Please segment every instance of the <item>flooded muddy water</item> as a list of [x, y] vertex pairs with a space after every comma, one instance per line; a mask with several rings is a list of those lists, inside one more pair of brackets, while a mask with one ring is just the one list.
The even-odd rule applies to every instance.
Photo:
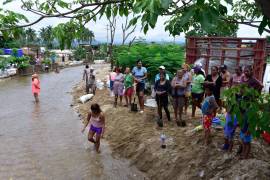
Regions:
[[77, 115], [70, 106], [72, 99], [70, 92], [74, 84], [81, 80], [83, 67], [81, 66], [61, 70], [59, 74], [52, 73], [40, 75], [41, 87], [40, 103], [36, 104], [31, 93], [31, 77], [17, 77], [7, 81], [0, 82], [0, 180], [19, 179], [66, 179], [76, 180], [83, 179], [98, 180], [117, 179], [145, 179], [144, 175], [133, 167], [130, 167], [127, 161], [114, 158], [106, 141], [102, 140], [101, 150], [101, 154], [96, 154], [92, 145], [86, 149], [85, 145], [87, 142], [86, 134], [81, 133], [82, 124]]

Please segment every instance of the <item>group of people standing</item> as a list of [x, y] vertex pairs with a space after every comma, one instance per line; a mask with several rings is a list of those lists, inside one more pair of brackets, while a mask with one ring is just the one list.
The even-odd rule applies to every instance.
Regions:
[[[145, 82], [147, 78], [147, 70], [146, 68], [142, 66], [142, 62], [143, 61], [139, 60], [137, 62], [137, 66], [133, 67], [132, 72], [128, 66], [125, 70], [125, 74], [123, 74], [121, 68], [117, 68], [109, 74], [110, 86], [110, 88], [114, 95], [115, 96], [114, 107], [117, 107], [118, 100], [118, 96], [120, 100], [120, 105], [122, 105], [122, 100], [124, 95], [125, 99], [125, 107], [130, 107], [132, 102], [132, 96], [133, 98], [135, 92], [137, 93], [140, 109], [140, 113], [144, 113], [144, 100]], [[135, 82], [136, 86], [133, 86]]]
[[[247, 66], [242, 69], [242, 67], [237, 67], [234, 74], [232, 76], [229, 72], [226, 65], [221, 65], [220, 67], [214, 66], [211, 67], [211, 74], [206, 76], [201, 66], [195, 66], [191, 71], [187, 64], [184, 64], [180, 70], [178, 70], [176, 75], [171, 82], [166, 78], [165, 67], [160, 65], [160, 72], [155, 84], [156, 98], [159, 118], [158, 125], [163, 127], [162, 114], [161, 110], [162, 106], [167, 114], [167, 118], [170, 122], [170, 113], [168, 109], [168, 96], [172, 95], [172, 102], [174, 109], [174, 114], [175, 120], [178, 126], [185, 126], [186, 124], [182, 117], [183, 112], [186, 113], [189, 103], [190, 93], [192, 100], [192, 117], [195, 117], [196, 107], [200, 108], [202, 115], [202, 121], [205, 137], [205, 142], [207, 145], [210, 141], [210, 136], [212, 121], [215, 117], [218, 111], [226, 110], [226, 120], [224, 129], [225, 141], [223, 148], [223, 150], [232, 151], [234, 134], [238, 124], [236, 116], [232, 117], [229, 107], [225, 107], [221, 99], [222, 92], [229, 88], [243, 84], [245, 84], [248, 88], [252, 88], [260, 92], [263, 87], [262, 83], [253, 77], [253, 71], [252, 66]], [[238, 151], [241, 159], [247, 159], [250, 152], [252, 138], [248, 128], [249, 122], [248, 124], [247, 110], [241, 110], [244, 117], [244, 122], [240, 129], [240, 133], [241, 145]], [[245, 97], [240, 100], [244, 101]]]
[[[162, 109], [164, 109], [168, 121], [171, 121], [171, 115], [168, 107], [170, 102], [172, 102], [174, 113], [174, 120], [178, 126], [186, 126], [186, 123], [182, 116], [183, 114], [187, 114], [188, 107], [191, 99], [192, 109], [191, 116], [195, 117], [197, 107], [202, 111], [202, 123], [204, 131], [206, 144], [210, 143], [210, 133], [212, 121], [218, 111], [227, 110], [224, 132], [225, 137], [225, 141], [223, 149], [231, 151], [233, 143], [233, 139], [236, 127], [237, 127], [237, 120], [230, 114], [231, 112], [224, 105], [221, 99], [221, 95], [223, 91], [231, 87], [246, 84], [249, 88], [253, 88], [260, 92], [263, 86], [257, 79], [253, 77], [253, 71], [252, 66], [247, 66], [242, 69], [241, 67], [237, 67], [233, 75], [232, 76], [228, 70], [226, 65], [221, 65], [220, 67], [214, 66], [211, 67], [211, 73], [207, 76], [201, 65], [196, 65], [191, 69], [188, 64], [183, 64], [181, 68], [177, 71], [175, 76], [171, 80], [163, 65], [159, 67], [159, 72], [155, 77], [154, 90], [155, 98], [157, 105], [157, 110], [158, 118], [157, 122], [158, 126], [163, 127]], [[138, 98], [140, 109], [140, 113], [144, 113], [144, 99], [145, 83], [147, 79], [147, 69], [142, 66], [142, 61], [138, 60], [136, 65], [131, 71], [129, 67], [125, 68], [125, 72], [123, 75], [121, 68], [117, 68], [109, 74], [110, 84], [110, 88], [115, 97], [114, 102], [114, 106], [117, 108], [118, 96], [120, 100], [120, 106], [124, 95], [125, 99], [125, 106], [130, 108], [133, 96], [135, 99], [135, 91]], [[247, 158], [250, 151], [251, 134], [248, 131], [248, 122], [246, 119], [243, 126], [240, 131], [241, 145], [240, 152], [242, 158]], [[90, 138], [92, 141], [92, 135]]]

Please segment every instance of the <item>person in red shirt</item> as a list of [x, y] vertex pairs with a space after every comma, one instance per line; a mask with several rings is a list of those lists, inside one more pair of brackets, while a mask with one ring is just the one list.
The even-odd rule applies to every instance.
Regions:
[[40, 81], [37, 74], [35, 72], [32, 76], [32, 92], [35, 99], [35, 102], [38, 103], [39, 101], [39, 97], [38, 97], [40, 93]]

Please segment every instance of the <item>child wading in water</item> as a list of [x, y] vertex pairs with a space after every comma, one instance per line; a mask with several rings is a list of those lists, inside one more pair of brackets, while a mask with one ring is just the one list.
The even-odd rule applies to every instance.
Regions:
[[[90, 127], [88, 135], [88, 140], [93, 143], [95, 144], [95, 148], [98, 153], [101, 151], [99, 150], [100, 144], [100, 138], [103, 137], [105, 128], [105, 117], [103, 113], [98, 104], [92, 104], [91, 107], [91, 112], [88, 113], [87, 121], [83, 129], [82, 130], [82, 134], [85, 130], [90, 121]], [[94, 140], [94, 135], [96, 135], [96, 137]]]
[[204, 134], [205, 139], [205, 143], [208, 144], [210, 143], [210, 136], [212, 120], [215, 116], [216, 115], [216, 111], [218, 108], [217, 101], [216, 103], [215, 98], [213, 95], [213, 86], [209, 85], [208, 84], [205, 88], [205, 93], [206, 97], [201, 107], [202, 112], [203, 116], [203, 124], [205, 135]]
[[35, 72], [32, 76], [32, 92], [34, 96], [36, 104], [37, 103], [39, 102], [39, 97], [38, 97], [40, 93], [40, 81], [37, 74]]

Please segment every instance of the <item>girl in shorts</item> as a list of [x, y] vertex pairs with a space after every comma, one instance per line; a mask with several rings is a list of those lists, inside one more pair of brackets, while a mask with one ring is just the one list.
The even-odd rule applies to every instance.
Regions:
[[[95, 148], [97, 153], [101, 152], [100, 151], [99, 149], [100, 145], [100, 140], [102, 136], [103, 138], [105, 127], [105, 118], [104, 114], [100, 108], [101, 107], [97, 104], [92, 104], [91, 106], [91, 110], [88, 114], [87, 120], [83, 129], [82, 130], [82, 134], [85, 130], [90, 121], [90, 127], [88, 135], [88, 140], [93, 143], [95, 144]], [[94, 135], [96, 135], [95, 139], [94, 140]]]
[[210, 142], [210, 136], [212, 121], [213, 119], [216, 115], [216, 111], [218, 108], [218, 107], [217, 103], [213, 94], [213, 87], [212, 85], [209, 85], [205, 86], [205, 93], [206, 97], [203, 102], [201, 108], [203, 116], [203, 123], [205, 143], [207, 146]]

